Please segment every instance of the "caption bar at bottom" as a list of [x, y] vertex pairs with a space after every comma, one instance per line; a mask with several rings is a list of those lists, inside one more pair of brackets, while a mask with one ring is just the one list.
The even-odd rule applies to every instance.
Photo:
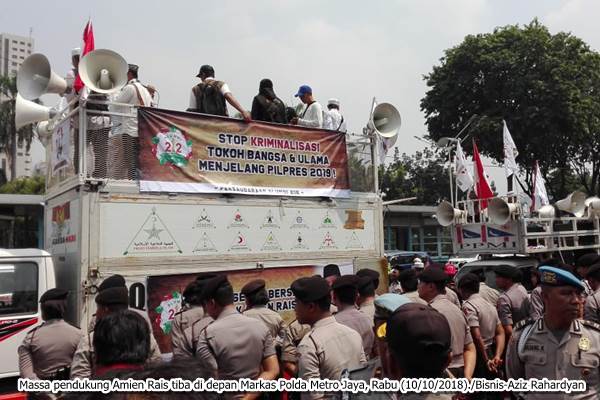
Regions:
[[344, 379], [340, 380], [316, 379], [304, 380], [300, 379], [256, 380], [247, 379], [231, 380], [206, 379], [198, 378], [192, 381], [179, 378], [171, 379], [147, 379], [143, 380], [125, 379], [97, 380], [85, 378], [70, 380], [40, 380], [18, 379], [18, 390], [25, 392], [100, 392], [104, 393], [119, 392], [212, 392], [220, 393], [229, 392], [346, 392], [357, 393], [380, 392], [418, 393], [459, 392], [464, 393], [487, 392], [555, 392], [566, 393], [586, 391], [586, 383], [581, 380], [550, 380], [546, 378], [540, 379], [511, 379], [504, 381], [499, 379], [489, 380], [476, 378], [471, 380], [463, 379], [429, 379], [425, 378], [413, 379], [404, 378], [400, 380], [374, 379], [367, 381]]

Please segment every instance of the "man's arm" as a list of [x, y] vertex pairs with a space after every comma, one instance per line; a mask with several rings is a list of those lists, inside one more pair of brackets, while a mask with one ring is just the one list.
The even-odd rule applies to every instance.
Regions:
[[81, 379], [86, 378], [90, 378], [92, 375], [92, 364], [91, 343], [91, 339], [90, 334], [87, 334], [82, 337], [76, 350], [74, 354], [71, 366], [70, 373], [70, 379], [80, 378]]
[[512, 317], [512, 312], [506, 296], [503, 295], [498, 298], [497, 306], [498, 316], [503, 327], [505, 332], [505, 336], [507, 341], [509, 340], [512, 333], [513, 320]]
[[518, 356], [518, 343], [519, 337], [522, 331], [518, 331], [510, 340], [508, 344], [507, 352], [505, 361], [507, 378], [511, 379], [525, 378], [525, 371], [524, 366]]
[[501, 324], [497, 324], [496, 328], [495, 337], [495, 353], [494, 357], [492, 361], [495, 369], [497, 371], [499, 366], [502, 364], [502, 357], [505, 347], [506, 342], [505, 341], [505, 334], [504, 329]]
[[207, 370], [211, 371], [214, 377], [217, 377], [218, 365], [215, 356], [211, 350], [209, 342], [210, 338], [208, 336], [207, 330], [206, 328], [201, 332], [196, 351], [196, 357], [199, 361]]
[[584, 310], [584, 319], [588, 320], [593, 322], [600, 323], [600, 311], [598, 307], [599, 302], [597, 298], [598, 295], [594, 294], [595, 295], [588, 296], [585, 303]]
[[489, 360], [487, 354], [485, 350], [485, 344], [481, 336], [481, 333], [479, 327], [471, 327], [470, 329], [473, 340], [474, 343], [477, 351], [485, 362], [487, 366], [487, 364]]
[[225, 99], [236, 109], [242, 114], [244, 120], [247, 122], [251, 121], [251, 117], [250, 113], [242, 107], [232, 94], [231, 92], [224, 94]]
[[321, 108], [318, 103], [313, 103], [310, 108], [307, 112], [306, 118], [297, 118], [297, 124], [301, 126], [317, 128], [323, 127], [323, 113]]
[[32, 358], [31, 351], [31, 342], [33, 335], [30, 331], [24, 339], [22, 343], [18, 348], [19, 363], [20, 377], [24, 378], [33, 379], [38, 379], [38, 378], [34, 371]]
[[[279, 366], [278, 361], [276, 355], [272, 355], [263, 359], [261, 364], [262, 368], [262, 373], [256, 378], [259, 379], [268, 380], [272, 380], [276, 379], [279, 374]], [[244, 394], [243, 400], [254, 400], [261, 396], [261, 392], [251, 392]]]
[[[298, 365], [298, 378], [306, 380], [313, 379], [319, 379], [320, 375], [318, 354], [318, 349], [315, 348], [312, 340], [303, 340], [298, 347], [299, 358]], [[324, 398], [324, 393], [320, 392], [301, 393], [301, 399], [319, 399]]]
[[474, 344], [472, 342], [464, 346], [463, 354], [464, 364], [464, 374], [466, 379], [472, 379], [475, 367], [476, 361], [476, 353], [477, 351]]
[[193, 88], [190, 92], [189, 105], [187, 111], [197, 111], [198, 107], [197, 106], [197, 101], [194, 92]]

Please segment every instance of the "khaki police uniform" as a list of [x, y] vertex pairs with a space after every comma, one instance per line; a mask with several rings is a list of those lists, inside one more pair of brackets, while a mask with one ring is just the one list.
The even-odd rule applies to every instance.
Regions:
[[256, 379], [260, 373], [262, 361], [266, 358], [276, 354], [273, 339], [266, 326], [256, 319], [244, 316], [231, 307], [223, 310], [219, 316], [202, 330], [197, 346], [196, 357], [203, 366], [212, 371], [217, 372], [219, 379], [239, 379], [243, 378]]
[[477, 293], [470, 296], [467, 300], [463, 301], [462, 308], [466, 318], [469, 328], [479, 328], [482, 339], [486, 349], [490, 348], [493, 344], [495, 336], [496, 328], [500, 323], [496, 309], [493, 306]]
[[591, 295], [587, 297], [584, 309], [584, 319], [597, 323], [600, 323], [600, 288]]
[[544, 305], [541, 292], [542, 292], [541, 286], [537, 286], [537, 287], [533, 289], [529, 295], [529, 299], [528, 303], [529, 309], [529, 318], [536, 320], [542, 317], [544, 312]]
[[[302, 379], [322, 379], [339, 380], [344, 369], [354, 368], [366, 362], [360, 335], [354, 330], [337, 322], [334, 317], [330, 316], [317, 321], [303, 338], [298, 347], [298, 377]], [[323, 393], [301, 393], [302, 399], [316, 399], [326, 397]]]
[[406, 292], [401, 294], [403, 295], [410, 299], [412, 302], [426, 305], [428, 304], [426, 301], [419, 296], [418, 291], [415, 291], [411, 292]]
[[506, 369], [508, 378], [539, 379], [559, 380], [565, 378], [572, 380], [582, 380], [587, 383], [587, 392], [559, 393], [527, 393], [525, 397], [528, 400], [564, 399], [575, 400], [600, 398], [600, 325], [585, 320], [574, 320], [569, 329], [560, 341], [556, 337], [547, 327], [543, 318], [534, 321], [529, 319], [515, 325], [506, 356]]
[[192, 325], [185, 329], [183, 336], [182, 346], [176, 349], [176, 352], [174, 348], [174, 357], [178, 358], [195, 357], [197, 347], [199, 339], [203, 329], [207, 326], [214, 321], [209, 315], [205, 314], [205, 316], [201, 319], [192, 323]]
[[274, 341], [278, 346], [282, 343], [285, 332], [285, 324], [279, 313], [276, 312], [270, 309], [266, 306], [254, 306], [250, 309], [246, 310], [242, 314], [248, 317], [260, 320], [268, 329]]
[[359, 306], [359, 311], [363, 313], [368, 317], [371, 322], [371, 323], [373, 327], [374, 321], [375, 310], [374, 299], [371, 299], [366, 301]]
[[429, 305], [445, 316], [450, 326], [452, 334], [451, 346], [452, 350], [452, 359], [448, 368], [464, 368], [464, 360], [463, 355], [464, 351], [464, 347], [473, 342], [469, 327], [466, 320], [465, 316], [457, 306], [448, 300], [446, 296], [442, 294], [438, 294], [435, 298], [430, 301]]
[[528, 295], [526, 290], [520, 283], [514, 283], [509, 289], [501, 294], [498, 299], [497, 306], [498, 315], [503, 326], [514, 325], [520, 321], [527, 318], [527, 302]]
[[297, 347], [305, 335], [311, 330], [310, 325], [304, 324], [300, 324], [295, 318], [285, 329], [285, 333], [282, 346], [281, 362], [297, 363], [298, 356]]
[[185, 346], [184, 342], [185, 340], [184, 331], [188, 328], [195, 322], [201, 320], [204, 316], [204, 309], [200, 306], [194, 306], [194, 307], [183, 310], [176, 314], [172, 322], [171, 336], [173, 356], [175, 357], [183, 355], [183, 351], [181, 349]]
[[83, 334], [80, 329], [73, 326], [61, 319], [52, 319], [29, 331], [18, 349], [20, 377], [24, 378], [35, 379], [54, 379], [59, 370], [65, 368], [70, 368], [74, 353]]
[[480, 282], [479, 294], [487, 301], [492, 305], [496, 307], [498, 299], [500, 295], [499, 291], [489, 286], [484, 282]]
[[349, 327], [356, 331], [361, 336], [364, 352], [367, 357], [372, 353], [374, 343], [373, 320], [370, 321], [368, 317], [353, 306], [342, 306], [334, 317], [337, 322], [341, 324]]
[[455, 291], [451, 289], [446, 287], [445, 289], [446, 291], [445, 295], [448, 299], [451, 302], [459, 308], [461, 307], [461, 305], [458, 296]]

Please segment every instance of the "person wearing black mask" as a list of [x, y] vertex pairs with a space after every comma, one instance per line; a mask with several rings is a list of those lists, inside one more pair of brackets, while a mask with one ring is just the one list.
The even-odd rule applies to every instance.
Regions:
[[275, 95], [273, 88], [273, 82], [269, 79], [264, 79], [260, 81], [259, 88], [259, 93], [254, 97], [252, 105], [251, 114], [252, 120], [255, 120], [283, 124], [287, 123], [286, 114], [286, 107], [282, 100]]

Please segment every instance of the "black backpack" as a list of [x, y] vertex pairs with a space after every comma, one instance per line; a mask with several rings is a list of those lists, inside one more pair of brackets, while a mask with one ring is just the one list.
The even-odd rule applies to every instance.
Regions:
[[210, 81], [200, 83], [193, 88], [193, 92], [196, 98], [197, 109], [195, 111], [206, 114], [224, 116], [228, 116], [228, 113], [225, 98], [221, 91], [221, 88], [225, 82], [214, 80], [208, 80]]
[[268, 99], [265, 95], [260, 94], [256, 96], [258, 101], [264, 109], [264, 111], [270, 119], [270, 120], [266, 122], [271, 122], [285, 124], [288, 122], [286, 116], [286, 106], [277, 96], [272, 99]]

